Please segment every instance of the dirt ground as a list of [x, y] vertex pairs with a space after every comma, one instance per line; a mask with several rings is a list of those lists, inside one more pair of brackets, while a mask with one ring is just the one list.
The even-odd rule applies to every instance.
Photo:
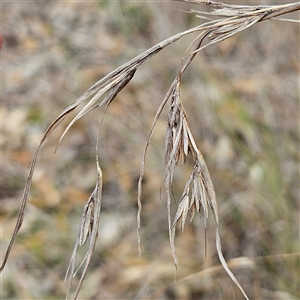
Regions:
[[[201, 52], [183, 78], [182, 97], [190, 124], [210, 171], [218, 199], [222, 250], [227, 262], [251, 299], [299, 299], [299, 103], [299, 24], [268, 20]], [[142, 200], [141, 233], [142, 255], [139, 259], [136, 230], [137, 190], [141, 159], [154, 115], [178, 71], [184, 51], [196, 36], [192, 35], [183, 39], [165, 49], [138, 69], [132, 81], [117, 97], [105, 113], [100, 140], [100, 160], [103, 171], [103, 199], [98, 241], [90, 270], [78, 299], [242, 299], [242, 295], [222, 268], [216, 254], [214, 220], [211, 214], [207, 227], [207, 244], [202, 220], [198, 217], [186, 225], [184, 232], [177, 231], [176, 248], [179, 264], [176, 272], [169, 244], [166, 201], [162, 186], [164, 170], [164, 143], [168, 106], [159, 119], [148, 151]], [[48, 126], [61, 112], [94, 83], [114, 69], [167, 37], [203, 22], [193, 14], [185, 13], [191, 8], [199, 10], [203, 7], [175, 2], [83, 1], [2, 2], [1, 93], [1, 226], [0, 237], [2, 258], [13, 232], [26, 178], [33, 153]], [[24, 223], [1, 277], [1, 299], [64, 299], [67, 287], [64, 278], [72, 253], [83, 208], [96, 183], [95, 150], [98, 129], [104, 110], [100, 108], [79, 120], [68, 133], [54, 154], [59, 139], [69, 119], [53, 132], [42, 148], [35, 171]], [[173, 184], [174, 212], [192, 165], [189, 161], [178, 167]], [[277, 4], [288, 1], [261, 1], [260, 4]], [[74, 288], [80, 275], [80, 269], [74, 280]], [[83, 248], [78, 257], [83, 259], [85, 253]], [[299, 13], [287, 17], [299, 19]]]

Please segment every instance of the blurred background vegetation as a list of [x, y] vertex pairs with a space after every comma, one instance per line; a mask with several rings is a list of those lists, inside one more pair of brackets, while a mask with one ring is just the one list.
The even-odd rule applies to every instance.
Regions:
[[[232, 269], [251, 299], [299, 299], [299, 151], [299, 25], [268, 20], [200, 53], [183, 79], [182, 96], [194, 134], [206, 160], [215, 186], [219, 207], [223, 253], [226, 259], [240, 258], [231, 262]], [[2, 88], [1, 114], [2, 128], [1, 149], [1, 251], [3, 255], [13, 230], [32, 154], [47, 127], [56, 116], [90, 86], [110, 71], [167, 37], [202, 22], [193, 15], [179, 11], [192, 8], [200, 10], [208, 7], [171, 2], [144, 2], [110, 1], [78, 2], [66, 1], [2, 2]], [[80, 294], [80, 299], [243, 299], [241, 295], [219, 264], [216, 253], [212, 218], [207, 230], [208, 250], [205, 258], [204, 231], [201, 219], [195, 218], [175, 240], [179, 262], [177, 283], [173, 285], [175, 270], [169, 245], [166, 203], [160, 192], [164, 161], [164, 140], [167, 110], [162, 115], [149, 148], [144, 185], [142, 219], [142, 258], [138, 258], [136, 230], [137, 196], [137, 184], [141, 157], [154, 115], [177, 71], [186, 48], [195, 36], [189, 36], [170, 46], [139, 69], [132, 81], [107, 110], [101, 134], [101, 160], [104, 176], [103, 204], [99, 232], [99, 239], [91, 267]], [[95, 184], [96, 175], [94, 158], [97, 130], [103, 112], [98, 109], [76, 123], [54, 155], [57, 141], [66, 123], [55, 131], [43, 147], [36, 169], [24, 223], [1, 279], [1, 299], [64, 299], [66, 285], [63, 281], [77, 234], [82, 209]], [[174, 185], [174, 195], [177, 200], [192, 166], [187, 164], [178, 168]], [[288, 1], [251, 1], [252, 5], [284, 3]]]

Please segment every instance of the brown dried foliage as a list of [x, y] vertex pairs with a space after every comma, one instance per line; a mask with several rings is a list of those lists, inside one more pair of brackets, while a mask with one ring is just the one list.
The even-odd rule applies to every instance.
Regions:
[[[204, 159], [196, 143], [195, 139], [188, 123], [188, 119], [180, 95], [180, 84], [182, 75], [197, 53], [201, 50], [230, 37], [250, 27], [259, 22], [271, 19], [290, 21], [285, 19], [277, 19], [280, 15], [299, 10], [300, 2], [285, 5], [269, 6], [246, 6], [232, 5], [204, 0], [178, 0], [184, 2], [209, 5], [215, 8], [208, 13], [193, 11], [198, 17], [210, 21], [177, 34], [159, 43], [113, 71], [97, 82], [59, 115], [47, 129], [34, 154], [25, 186], [16, 226], [0, 269], [2, 272], [6, 264], [17, 234], [22, 225], [26, 206], [29, 196], [31, 183], [38, 155], [42, 145], [52, 131], [63, 122], [65, 118], [81, 104], [87, 101], [85, 105], [67, 126], [58, 143], [59, 144], [72, 125], [78, 120], [94, 109], [103, 106], [107, 108], [121, 90], [130, 82], [138, 67], [160, 51], [184, 36], [196, 32], [200, 32], [195, 41], [200, 39], [194, 51], [187, 53], [192, 43], [188, 48], [177, 76], [158, 109], [154, 119], [142, 159], [138, 187], [138, 214], [137, 218], [138, 246], [140, 252], [140, 222], [142, 191], [142, 184], [147, 150], [157, 121], [166, 103], [170, 101], [168, 120], [165, 142], [165, 167], [164, 182], [167, 202], [170, 246], [176, 268], [178, 263], [175, 251], [175, 234], [177, 225], [183, 231], [188, 214], [193, 218], [196, 212], [202, 217], [205, 226], [210, 210], [214, 217], [216, 228], [216, 245], [219, 258], [225, 270], [241, 291], [247, 300], [248, 297], [229, 268], [222, 254], [219, 230], [218, 210], [214, 187]], [[84, 265], [82, 274], [72, 299], [77, 299], [81, 287], [90, 265], [97, 240], [101, 206], [102, 184], [102, 173], [98, 157], [99, 145], [99, 135], [96, 147], [96, 181], [95, 188], [84, 207], [77, 238], [66, 277], [69, 278], [68, 292], [66, 298], [69, 298], [73, 278], [76, 274], [78, 269]], [[180, 161], [184, 163], [189, 155], [192, 159], [194, 164], [191, 174], [186, 182], [173, 222], [171, 215], [171, 193], [174, 171]], [[76, 269], [76, 258], [79, 247], [83, 245], [88, 242], [89, 246], [83, 262]], [[205, 37], [208, 41], [203, 44]], [[220, 17], [214, 21], [213, 17]]]

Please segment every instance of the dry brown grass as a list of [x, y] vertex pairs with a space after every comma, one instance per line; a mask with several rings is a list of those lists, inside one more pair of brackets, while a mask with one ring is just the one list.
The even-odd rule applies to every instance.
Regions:
[[[276, 18], [280, 16], [300, 9], [300, 3], [295, 3], [286, 5], [268, 6], [240, 6], [230, 5], [208, 1], [184, 1], [186, 2], [206, 4], [210, 5], [215, 9], [208, 13], [195, 12], [202, 18], [211, 18], [207, 22], [175, 35], [154, 46], [113, 71], [97, 82], [57, 117], [45, 132], [34, 155], [27, 180], [16, 226], [2, 265], [1, 272], [5, 266], [17, 234], [21, 227], [30, 191], [31, 184], [36, 163], [41, 147], [52, 132], [76, 109], [80, 106], [84, 106], [69, 123], [59, 140], [58, 145], [72, 126], [80, 119], [93, 110], [104, 105], [105, 111], [118, 94], [131, 80], [139, 67], [162, 50], [185, 36], [197, 32], [198, 36], [192, 44], [188, 47], [177, 75], [156, 113], [142, 159], [138, 189], [138, 201], [139, 209], [137, 219], [138, 236], [140, 232], [140, 217], [142, 206], [142, 183], [145, 170], [146, 155], [154, 129], [165, 105], [170, 102], [165, 141], [165, 168], [164, 177], [165, 193], [167, 201], [169, 236], [172, 255], [176, 266], [178, 262], [175, 251], [175, 237], [176, 225], [183, 230], [188, 213], [191, 213], [191, 220], [196, 212], [202, 217], [205, 227], [210, 209], [214, 217], [216, 228], [216, 247], [221, 262], [226, 271], [239, 288], [247, 300], [248, 297], [228, 267], [222, 253], [219, 232], [219, 215], [214, 187], [208, 169], [189, 124], [187, 115], [180, 94], [180, 88], [182, 76], [199, 51], [219, 42], [229, 38], [259, 22]], [[99, 157], [99, 133], [96, 148], [95, 188], [85, 206], [83, 212], [77, 239], [67, 274], [69, 278], [69, 292], [72, 286], [72, 280], [80, 267], [84, 264], [80, 279], [72, 299], [77, 298], [83, 282], [91, 263], [97, 239], [100, 216], [102, 188], [102, 174]], [[178, 203], [177, 213], [172, 221], [171, 212], [172, 185], [175, 170], [180, 162], [185, 162], [189, 156], [193, 162], [192, 171], [187, 180]], [[88, 242], [88, 249], [83, 261], [78, 267], [76, 261], [78, 249]], [[195, 49], [189, 51], [194, 43], [197, 43]]]

